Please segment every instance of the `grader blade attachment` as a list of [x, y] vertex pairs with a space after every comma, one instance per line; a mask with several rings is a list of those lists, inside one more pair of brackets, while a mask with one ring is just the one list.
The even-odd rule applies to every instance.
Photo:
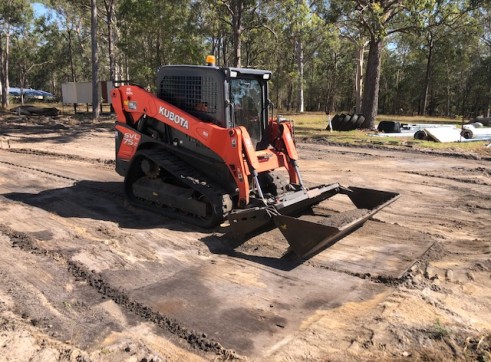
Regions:
[[[318, 251], [356, 229], [380, 210], [394, 201], [399, 197], [398, 193], [355, 187], [346, 188], [337, 184], [323, 185], [282, 195], [274, 204], [266, 206], [240, 210], [233, 210], [228, 216], [233, 234], [236, 238], [241, 239], [254, 233], [275, 225], [279, 228], [283, 235], [290, 245], [290, 249], [294, 251], [299, 257], [304, 258], [311, 256]], [[338, 194], [345, 194], [357, 208], [352, 210], [327, 216], [323, 215], [315, 215], [313, 207], [325, 200]]]
[[298, 191], [282, 195], [274, 204], [267, 206], [233, 210], [228, 216], [232, 232], [236, 238], [242, 238], [251, 234], [259, 229], [269, 226], [274, 226], [273, 220], [273, 216], [279, 214], [301, 216], [306, 210], [310, 210], [312, 206], [317, 204], [341, 192], [342, 187], [338, 183], [329, 185], [322, 185], [306, 190]]
[[277, 215], [273, 216], [274, 222], [290, 245], [290, 248], [301, 258], [307, 258], [327, 247], [358, 228], [366, 221], [379, 211], [394, 201], [399, 197], [398, 193], [389, 192], [363, 188], [354, 187], [350, 187], [346, 189], [341, 189], [340, 193], [346, 194], [357, 208], [346, 212], [338, 213], [328, 217], [322, 216], [302, 216], [298, 218], [285, 215]]

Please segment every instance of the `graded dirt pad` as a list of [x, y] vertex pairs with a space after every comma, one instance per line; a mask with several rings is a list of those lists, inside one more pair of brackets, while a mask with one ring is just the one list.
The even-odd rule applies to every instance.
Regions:
[[[489, 161], [401, 152], [299, 143], [300, 167], [308, 184], [334, 183], [399, 192], [402, 197], [353, 233], [306, 261], [282, 256], [288, 246], [277, 229], [263, 233], [232, 250], [227, 225], [208, 232], [128, 205], [122, 191], [122, 178], [114, 172], [114, 135], [110, 118], [97, 124], [84, 119], [13, 116], [2, 116], [0, 128], [0, 360], [23, 361], [162, 361], [247, 359], [257, 361], [338, 360], [485, 360], [491, 358], [491, 167]], [[319, 206], [324, 212], [343, 211], [350, 205], [341, 197], [336, 197]]]

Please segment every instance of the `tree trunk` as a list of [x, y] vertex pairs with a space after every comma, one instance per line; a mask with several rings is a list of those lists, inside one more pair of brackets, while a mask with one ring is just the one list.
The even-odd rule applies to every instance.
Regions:
[[218, 37], [212, 36], [211, 42], [211, 46], [212, 45], [210, 54], [215, 55], [216, 57], [216, 64], [219, 66], [221, 64], [220, 57], [220, 38]]
[[355, 107], [355, 112], [361, 112], [362, 108], [363, 82], [363, 72], [364, 54], [366, 43], [362, 42], [357, 44], [357, 47], [355, 51], [356, 61], [356, 68], [354, 89]]
[[367, 61], [367, 66], [362, 103], [362, 112], [371, 129], [375, 129], [375, 121], [378, 110], [378, 103], [381, 67], [381, 56], [383, 40], [381, 39], [371, 39], [369, 43], [369, 51]]
[[287, 93], [287, 111], [290, 111], [292, 106], [293, 90], [293, 85], [290, 83], [289, 82]]
[[241, 66], [241, 37], [240, 32], [238, 29], [234, 29], [233, 37], [234, 45], [234, 66], [240, 68]]
[[390, 112], [393, 114], [401, 114], [403, 113], [400, 107], [400, 84], [401, 76], [400, 78], [401, 73], [399, 69], [396, 71], [395, 78], [395, 95], [391, 100]]
[[4, 57], [3, 50], [3, 41], [1, 33], [0, 35], [0, 99], [1, 97], [0, 104], [2, 105], [2, 109], [4, 109], [3, 104], [3, 98], [5, 93], [9, 91], [7, 89], [4, 85], [5, 79], [4, 80], [3, 61]]
[[[462, 96], [460, 108], [460, 115], [465, 116], [463, 117], [467, 116], [466, 112], [467, 104], [467, 94], [468, 96], [467, 88], [468, 88], [464, 81], [461, 81], [461, 96]], [[461, 70], [460, 73], [460, 77], [459, 77], [461, 80], [464, 79], [463, 70]]]
[[57, 90], [56, 92], [57, 87], [56, 86], [56, 82], [54, 74], [52, 72], [50, 80], [50, 92], [57, 95]]
[[223, 58], [222, 66], [224, 67], [228, 67], [229, 61], [228, 57], [227, 56], [228, 46], [227, 48], [228, 43], [225, 38], [225, 36], [224, 35], [222, 42], [222, 60]]
[[68, 43], [68, 49], [70, 61], [71, 79], [72, 82], [76, 82], [77, 80], [77, 78], [75, 69], [73, 53], [72, 38], [72, 31], [71, 29], [67, 29]]
[[446, 69], [445, 67], [447, 79], [446, 90], [446, 108], [445, 115], [446, 117], [450, 117], [452, 112], [451, 107], [451, 99], [452, 95], [451, 90], [450, 71], [448, 63], [448, 61], [445, 61]]
[[9, 93], [9, 78], [8, 74], [9, 66], [9, 53], [10, 33], [10, 29], [8, 25], [5, 34], [5, 40], [2, 45], [2, 40], [0, 37], [0, 42], [1, 64], [0, 63], [1, 71], [0, 73], [1, 77], [1, 81], [3, 88], [2, 95], [1, 99], [2, 109], [7, 109], [9, 105], [8, 95]]
[[298, 73], [298, 97], [297, 112], [302, 113], [304, 112], [304, 59], [303, 44], [301, 39], [297, 37], [296, 42], [296, 53]]
[[24, 105], [24, 92], [26, 85], [27, 82], [26, 81], [27, 75], [24, 67], [20, 67], [19, 77], [20, 89], [20, 95], [21, 105]]
[[330, 86], [329, 84], [327, 99], [327, 107], [326, 111], [329, 113], [334, 113], [336, 108], [337, 91], [338, 87], [337, 88], [338, 80], [338, 53], [333, 53], [334, 60], [333, 67], [326, 70], [326, 73], [331, 75]]
[[242, 20], [242, 16], [244, 5], [242, 0], [233, 0], [232, 3], [233, 14], [232, 15], [232, 24], [233, 28], [232, 30], [233, 34], [234, 56], [234, 66], [241, 68], [241, 49], [242, 43], [241, 45], [242, 38], [241, 40], [243, 29]]
[[431, 77], [432, 58], [434, 43], [431, 34], [430, 35], [428, 41], [428, 54], [426, 68], [425, 80], [423, 92], [423, 99], [421, 107], [419, 114], [421, 115], [425, 115], [428, 102], [429, 89]]
[[[491, 111], [491, 107], [490, 102], [491, 104], [489, 97], [488, 98], [488, 104], [486, 112], [486, 117], [489, 118], [490, 116]], [[491, 88], [490, 90], [490, 95], [491, 93]]]
[[108, 43], [108, 51], [109, 65], [110, 81], [114, 82], [116, 73], [115, 70], [115, 59], [113, 45], [113, 26], [114, 4], [114, 0], [108, 0], [110, 1], [105, 0], [104, 2], [106, 10], [107, 31]]
[[99, 108], [100, 104], [98, 88], [98, 72], [99, 68], [97, 51], [97, 9], [96, 0], [91, 0], [91, 44], [92, 76], [92, 116], [94, 120], [98, 120], [100, 112]]
[[130, 79], [130, 75], [129, 62], [128, 55], [125, 55], [124, 62], [124, 68], [125, 80], [129, 81]]

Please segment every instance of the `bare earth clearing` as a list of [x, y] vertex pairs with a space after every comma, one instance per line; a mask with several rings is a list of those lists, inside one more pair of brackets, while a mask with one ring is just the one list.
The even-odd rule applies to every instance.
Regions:
[[[299, 143], [300, 165], [305, 180], [311, 184], [334, 183], [401, 192], [401, 198], [347, 237], [307, 261], [281, 258], [287, 245], [278, 231], [266, 232], [231, 250], [226, 225], [211, 231], [200, 229], [133, 207], [126, 202], [122, 190], [122, 179], [114, 170], [114, 132], [111, 118], [97, 124], [68, 117], [50, 118], [1, 115], [0, 128], [0, 361], [189, 361], [242, 359], [258, 361], [430, 360], [491, 360], [491, 161], [391, 150], [338, 147], [319, 144]], [[344, 199], [332, 199], [320, 207], [340, 212], [345, 206]]]

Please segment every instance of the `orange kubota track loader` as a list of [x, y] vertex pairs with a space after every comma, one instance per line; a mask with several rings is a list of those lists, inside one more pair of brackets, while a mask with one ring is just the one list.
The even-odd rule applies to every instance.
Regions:
[[[295, 253], [301, 257], [308, 257], [350, 232], [398, 197], [397, 193], [354, 187], [343, 187], [337, 183], [306, 188], [303, 182], [297, 162], [298, 154], [293, 140], [291, 123], [272, 118], [272, 104], [268, 98], [268, 82], [271, 78], [271, 71], [241, 68], [219, 68], [210, 63], [206, 66], [163, 66], [157, 72], [157, 95], [153, 94], [138, 86], [124, 85], [112, 90], [112, 104], [117, 116], [116, 131], [116, 171], [125, 178], [124, 184], [126, 196], [134, 204], [201, 227], [212, 228], [228, 219], [233, 233], [243, 238], [275, 225], [280, 229]], [[346, 194], [357, 208], [346, 224], [340, 225], [330, 222], [330, 217], [323, 216], [314, 220], [304, 216], [313, 214], [313, 207], [336, 194]]]

